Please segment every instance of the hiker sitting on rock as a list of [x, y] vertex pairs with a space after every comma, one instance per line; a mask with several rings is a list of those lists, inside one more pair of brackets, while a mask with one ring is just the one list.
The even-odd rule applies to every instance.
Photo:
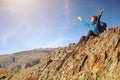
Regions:
[[87, 36], [88, 36], [92, 35], [97, 36], [102, 32], [105, 30], [106, 30], [106, 23], [100, 21], [100, 19], [104, 11], [104, 10], [103, 8], [100, 12], [99, 16], [92, 16], [91, 19], [91, 23], [90, 24], [83, 20], [81, 16], [78, 16], [78, 20], [82, 22], [82, 24], [83, 24], [88, 27], [90, 28], [90, 30]]

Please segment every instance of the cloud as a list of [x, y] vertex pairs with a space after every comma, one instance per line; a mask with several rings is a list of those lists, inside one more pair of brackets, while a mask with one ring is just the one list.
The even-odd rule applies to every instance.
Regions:
[[5, 44], [11, 36], [15, 34], [19, 29], [20, 31], [20, 27], [21, 29], [24, 23], [21, 24], [13, 28], [8, 32], [5, 34], [2, 40]]
[[69, 10], [70, 4], [70, 0], [65, 0], [65, 4], [63, 8], [64, 8], [64, 13], [66, 16], [69, 15]]
[[[56, 13], [55, 15], [52, 15], [52, 12], [50, 12], [46, 9], [46, 10], [42, 9], [42, 6], [41, 6], [41, 9], [39, 10], [39, 8], [40, 6], [37, 8], [37, 10], [33, 10], [33, 14], [31, 15], [31, 14], [28, 14], [28, 12], [24, 10], [23, 11], [19, 11], [19, 9], [13, 7], [10, 7], [8, 8], [8, 7], [4, 7], [1, 9], [9, 11], [13, 13], [13, 15], [16, 15], [17, 18], [17, 25], [11, 26], [9, 30], [6, 26], [7, 31], [4, 32], [5, 33], [4, 36], [2, 37], [2, 42], [6, 43], [10, 41], [11, 38], [11, 42], [13, 38], [14, 40], [17, 40], [20, 41], [23, 44], [24, 47], [32, 48], [31, 47], [34, 48], [34, 47], [58, 47], [58, 46], [64, 46], [65, 44], [67, 44], [67, 41], [71, 41], [72, 39], [69, 39], [69, 38], [64, 38], [63, 36], [62, 38], [58, 38], [59, 37], [55, 38], [56, 34], [57, 34], [57, 36], [59, 36], [60, 37], [62, 34], [61, 32], [66, 32], [64, 30], [69, 28], [68, 24], [71, 24], [69, 23], [69, 15], [70, 13], [69, 13], [69, 8], [70, 8], [70, 1], [68, 0], [63, 1], [64, 2], [64, 5], [61, 7], [61, 5], [59, 5], [59, 7], [58, 7], [58, 5], [57, 5], [58, 8], [61, 7], [63, 11], [62, 13], [60, 13], [57, 15]], [[66, 17], [62, 18], [64, 23], [64, 19], [66, 21], [65, 24], [61, 26], [61, 22], [60, 22], [61, 20], [58, 19], [56, 20], [56, 17], [55, 16], [64, 15]], [[58, 20], [58, 22], [60, 22], [60, 26], [57, 24], [57, 20]], [[55, 7], [56, 5], [52, 6], [51, 9], [53, 9], [53, 7]], [[53, 14], [55, 10], [57, 10], [57, 8], [55, 10], [53, 10]], [[35, 15], [35, 13], [39, 13], [39, 14]], [[40, 11], [45, 11], [45, 13]], [[57, 31], [58, 29], [62, 31]], [[59, 3], [58, 1], [57, 3]], [[48, 12], [50, 13], [48, 14]], [[48, 40], [49, 38], [50, 40]], [[49, 10], [50, 10], [50, 7]], [[34, 11], [36, 11], [34, 12]], [[64, 29], [64, 28], [66, 28]], [[15, 39], [15, 38], [17, 38]], [[36, 9], [36, 8], [35, 8]], [[25, 11], [25, 12], [24, 11]], [[47, 12], [48, 11], [48, 12]], [[60, 11], [61, 12], [61, 11]], [[43, 13], [44, 13], [44, 14]]]
[[65, 0], [65, 4], [63, 8], [64, 10], [64, 15], [65, 15], [67, 20], [69, 20], [70, 14], [70, 0]]
[[73, 39], [62, 37], [60, 38], [59, 38], [49, 42], [48, 44], [44, 45], [45, 49], [47, 46], [48, 48], [51, 47], [53, 48], [66, 46], [70, 43], [68, 42], [71, 42]]
[[[34, 6], [36, 2], [37, 1], [31, 0], [24, 0], [26, 1], [22, 0], [17, 0], [19, 1], [14, 0], [8, 1], [10, 0], [1, 0], [0, 7], [0, 11], [3, 12], [5, 11], [5, 15], [6, 13], [8, 14], [6, 18], [6, 14], [5, 16], [4, 14], [3, 19], [7, 18], [5, 19], [8, 20], [9, 18], [9, 23], [5, 21], [4, 20], [4, 24], [2, 23], [1, 29], [5, 28], [4, 29], [2, 32], [3, 34], [2, 33], [2, 38], [0, 38], [0, 40], [4, 43], [6, 43], [10, 37], [11, 38], [15, 33], [16, 35], [17, 31], [18, 33], [20, 29], [24, 27], [23, 26], [29, 23], [30, 23], [30, 21], [33, 8], [34, 10]], [[11, 22], [15, 23], [13, 24], [15, 25], [11, 25]], [[15, 19], [13, 17], [14, 15]], [[10, 14], [12, 15], [9, 15]]]
[[68, 25], [72, 24], [69, 22], [71, 22], [70, 15], [70, 0], [66, 0], [64, 1], [65, 3], [64, 7], [63, 5], [64, 14], [66, 22], [64, 26], [64, 29], [70, 29], [70, 26]]
[[[4, 29], [5, 29], [7, 30], [3, 31], [5, 33], [1, 36], [4, 36], [2, 38], [2, 42], [5, 43], [7, 42], [10, 37], [12, 37], [12, 35], [13, 35], [22, 28], [25, 23], [29, 22], [30, 17], [31, 16], [27, 15], [27, 13], [19, 11], [20, 10], [10, 7], [0, 7], [0, 11], [7, 11], [8, 13], [9, 14], [11, 13], [13, 16], [14, 14], [15, 20], [12, 18], [8, 21], [10, 22], [13, 22], [14, 24], [15, 25], [7, 24], [7, 27], [6, 24], [3, 24]], [[5, 18], [7, 19], [10, 19], [8, 18], [12, 15], [8, 15], [9, 16]], [[8, 22], [3, 22], [6, 23]], [[6, 17], [2, 17], [4, 18]], [[5, 14], [5, 16], [6, 16], [6, 15]], [[12, 21], [10, 21], [10, 20], [11, 20]], [[14, 21], [15, 21], [15, 22], [14, 22]]]

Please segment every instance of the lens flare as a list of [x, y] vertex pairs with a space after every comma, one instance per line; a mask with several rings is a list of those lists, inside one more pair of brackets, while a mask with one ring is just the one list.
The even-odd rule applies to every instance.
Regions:
[[28, 9], [32, 8], [34, 6], [34, 2], [36, 1], [32, 0], [3, 0], [2, 3], [4, 6], [12, 7], [12, 8], [25, 10]]

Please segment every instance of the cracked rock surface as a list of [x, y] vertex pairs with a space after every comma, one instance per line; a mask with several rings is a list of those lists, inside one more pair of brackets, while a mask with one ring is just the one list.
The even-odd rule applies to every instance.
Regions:
[[11, 80], [120, 80], [120, 26], [116, 27], [118, 28], [112, 28], [103, 32], [98, 37], [94, 37], [90, 36], [87, 40], [83, 42], [85, 44], [79, 45], [80, 43], [75, 44], [71, 44], [66, 47], [62, 48], [60, 48], [52, 52], [41, 61], [41, 63], [20, 72], [15, 75], [11, 76], [12, 77], [8, 79]]

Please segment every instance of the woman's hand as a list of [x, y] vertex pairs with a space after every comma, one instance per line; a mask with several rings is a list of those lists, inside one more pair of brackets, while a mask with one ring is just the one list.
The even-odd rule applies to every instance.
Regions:
[[100, 15], [103, 15], [101, 14], [105, 11], [104, 10], [103, 8], [100, 12]]
[[79, 21], [82, 21], [82, 17], [80, 16], [77, 17]]

